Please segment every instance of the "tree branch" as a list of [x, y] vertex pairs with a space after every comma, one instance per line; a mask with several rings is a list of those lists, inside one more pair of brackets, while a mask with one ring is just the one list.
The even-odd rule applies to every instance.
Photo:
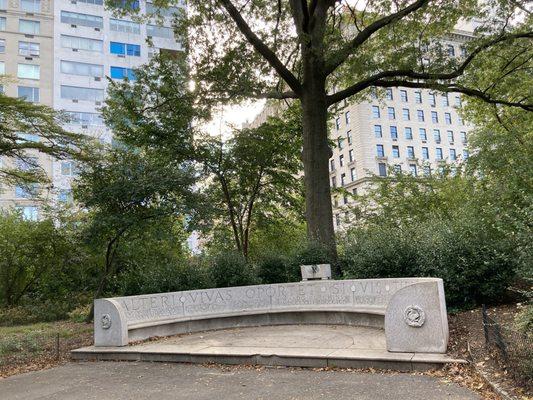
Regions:
[[329, 75], [337, 69], [352, 53], [356, 49], [364, 43], [377, 31], [401, 19], [428, 4], [430, 0], [417, 0], [407, 7], [387, 16], [386, 16], [375, 21], [364, 29], [358, 34], [354, 38], [335, 54], [331, 56], [330, 61], [326, 66], [326, 76]]
[[478, 46], [454, 71], [442, 73], [428, 73], [418, 72], [411, 69], [404, 69], [385, 71], [380, 72], [349, 87], [336, 93], [329, 95], [327, 99], [328, 105], [334, 104], [358, 93], [371, 86], [376, 82], [385, 78], [397, 78], [399, 77], [432, 81], [452, 80], [463, 75], [466, 69], [481, 52], [495, 45], [505, 41], [523, 38], [533, 38], [533, 32], [525, 32], [506, 35], [501, 35]]
[[301, 84], [279, 59], [275, 53], [252, 31], [250, 27], [244, 19], [241, 14], [233, 4], [231, 0], [220, 0], [220, 2], [229, 14], [236, 24], [238, 28], [248, 41], [255, 49], [258, 53], [262, 55], [269, 64], [286, 82], [295, 93], [299, 93], [301, 90]]
[[443, 92], [461, 93], [471, 97], [479, 98], [489, 104], [497, 104], [520, 108], [529, 111], [533, 111], [533, 104], [526, 104], [522, 102], [513, 102], [501, 99], [495, 99], [486, 93], [482, 91], [457, 84], [449, 84], [433, 82], [416, 82], [404, 80], [379, 80], [374, 82], [372, 86], [389, 88], [387, 87], [403, 87], [410, 88], [431, 89]]
[[274, 92], [259, 93], [252, 97], [254, 97], [260, 99], [280, 99], [278, 100], [287, 99], [296, 99], [300, 97], [294, 92], [292, 91], [283, 92], [273, 91]]

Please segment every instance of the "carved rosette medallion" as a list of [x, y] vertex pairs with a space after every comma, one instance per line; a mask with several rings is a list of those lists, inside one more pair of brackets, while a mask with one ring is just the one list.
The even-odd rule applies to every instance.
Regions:
[[104, 314], [101, 318], [101, 325], [103, 329], [108, 329], [111, 327], [112, 323], [111, 318], [109, 314]]
[[414, 305], [406, 308], [404, 315], [404, 319], [406, 324], [412, 327], [422, 327], [425, 322], [425, 312], [418, 306]]

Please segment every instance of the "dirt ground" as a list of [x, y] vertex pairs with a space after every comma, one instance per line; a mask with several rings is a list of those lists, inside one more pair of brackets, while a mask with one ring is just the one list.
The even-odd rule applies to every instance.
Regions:
[[[504, 362], [497, 348], [486, 346], [482, 320], [482, 311], [480, 307], [473, 310], [463, 312], [449, 316], [450, 328], [450, 345], [449, 350], [452, 354], [471, 361], [474, 367], [484, 373], [491, 382], [495, 383], [512, 397], [519, 399], [533, 399], [533, 382], [527, 379]], [[504, 326], [512, 326], [516, 314], [521, 308], [520, 302], [519, 304], [497, 306], [488, 308], [488, 314]]]

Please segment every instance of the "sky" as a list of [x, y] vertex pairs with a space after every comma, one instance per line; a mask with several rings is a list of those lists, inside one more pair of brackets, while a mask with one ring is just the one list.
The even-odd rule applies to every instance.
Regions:
[[239, 129], [243, 123], [250, 122], [254, 119], [256, 115], [260, 113], [265, 103], [265, 100], [257, 100], [259, 101], [248, 102], [247, 104], [239, 106], [227, 106], [221, 109], [219, 112], [213, 113], [213, 120], [206, 126], [206, 130], [213, 136], [218, 136], [222, 135], [226, 139], [231, 133], [231, 125]]

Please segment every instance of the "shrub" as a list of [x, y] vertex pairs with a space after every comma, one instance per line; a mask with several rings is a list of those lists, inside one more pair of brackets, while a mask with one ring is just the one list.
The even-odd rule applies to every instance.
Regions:
[[468, 218], [451, 221], [434, 218], [408, 226], [395, 226], [391, 224], [381, 226], [373, 225], [354, 230], [349, 234], [341, 260], [346, 278], [373, 278], [429, 276], [443, 278], [448, 305], [452, 307], [464, 308], [485, 302], [497, 301], [504, 294], [514, 275], [512, 251], [511, 245], [501, 238], [496, 237], [484, 224]]
[[289, 264], [286, 258], [281, 256], [274, 255], [270, 255], [260, 260], [258, 264], [258, 276], [262, 284], [284, 283], [290, 281], [290, 275]]
[[257, 279], [254, 274], [254, 270], [252, 265], [250, 265], [240, 253], [233, 252], [229, 252], [218, 255], [214, 258], [210, 264], [209, 269], [209, 273], [212, 284], [216, 287], [226, 287], [250, 285], [257, 283]]

